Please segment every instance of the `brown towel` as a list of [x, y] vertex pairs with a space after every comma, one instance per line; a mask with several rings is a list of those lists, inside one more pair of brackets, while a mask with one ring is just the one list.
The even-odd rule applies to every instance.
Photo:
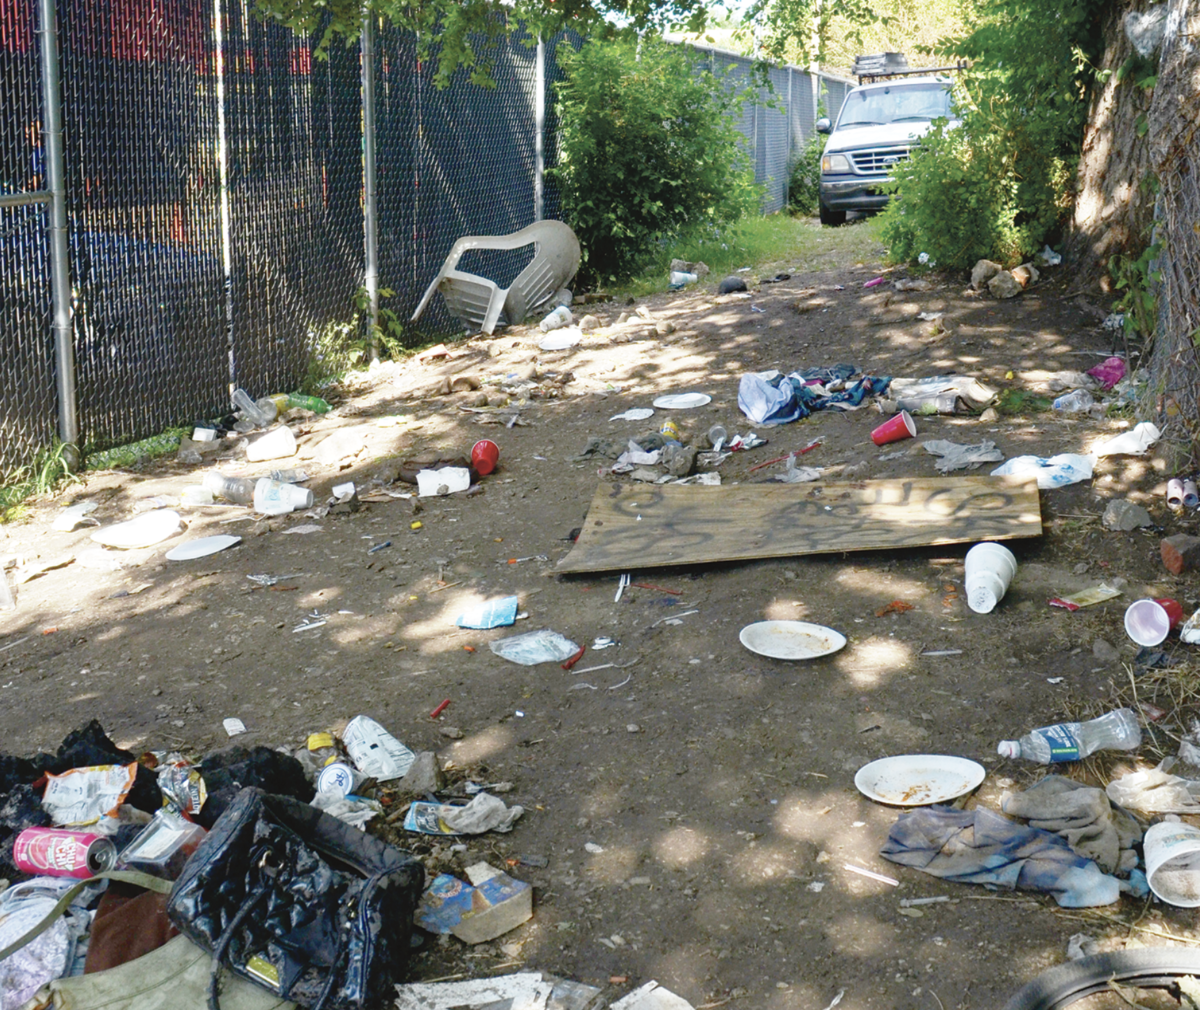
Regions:
[[178, 931], [167, 917], [165, 909], [168, 896], [119, 882], [111, 882], [99, 903], [93, 921], [85, 964], [85, 974], [106, 970], [133, 960], [158, 948], [177, 935]]

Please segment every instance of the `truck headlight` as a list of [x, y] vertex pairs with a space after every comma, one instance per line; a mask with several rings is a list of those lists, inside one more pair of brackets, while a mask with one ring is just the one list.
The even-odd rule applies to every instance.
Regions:
[[821, 168], [823, 173], [850, 172], [850, 165], [846, 156], [838, 154], [826, 155], [822, 157]]

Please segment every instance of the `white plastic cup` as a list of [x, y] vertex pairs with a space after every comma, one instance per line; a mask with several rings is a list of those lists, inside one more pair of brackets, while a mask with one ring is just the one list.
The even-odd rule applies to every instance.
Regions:
[[284, 424], [249, 442], [246, 451], [246, 457], [248, 461], [255, 462], [288, 457], [295, 455], [297, 451], [297, 444], [293, 432]]
[[254, 506], [258, 512], [269, 515], [278, 515], [290, 513], [298, 509], [310, 508], [313, 504], [313, 494], [311, 490], [264, 477], [256, 482], [254, 496]]
[[573, 316], [569, 308], [565, 306], [559, 306], [545, 317], [540, 323], [539, 327], [542, 332], [548, 332], [554, 329], [560, 328], [569, 324], [573, 321]]
[[1172, 626], [1171, 618], [1164, 607], [1154, 599], [1147, 598], [1134, 601], [1127, 609], [1124, 616], [1124, 625], [1128, 637], [1140, 646], [1149, 647], [1158, 645], [1166, 639]]
[[1153, 893], [1163, 901], [1175, 906], [1189, 908], [1200, 907], [1200, 829], [1182, 822], [1160, 822], [1147, 829], [1143, 840], [1147, 880]]
[[1017, 561], [1012, 552], [1002, 545], [994, 542], [983, 542], [972, 547], [965, 557], [965, 588], [969, 607], [976, 613], [990, 613], [1004, 596], [1017, 570]]

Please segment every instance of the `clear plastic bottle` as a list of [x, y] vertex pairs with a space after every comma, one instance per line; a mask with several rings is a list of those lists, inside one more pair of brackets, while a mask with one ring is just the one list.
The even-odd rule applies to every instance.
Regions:
[[249, 421], [258, 427], [265, 427], [274, 421], [278, 413], [277, 405], [270, 397], [265, 397], [256, 402], [242, 388], [238, 388], [233, 391], [232, 396], [233, 405], [241, 411], [244, 419]]
[[1089, 391], [1083, 389], [1079, 389], [1055, 399], [1052, 404], [1053, 409], [1058, 411], [1075, 413], [1088, 411], [1096, 401]]
[[1013, 758], [1017, 757], [1043, 764], [1081, 760], [1101, 749], [1132, 750], [1141, 744], [1141, 730], [1137, 714], [1129, 708], [1122, 708], [1086, 722], [1058, 724], [1033, 730], [1018, 740], [1006, 740], [999, 743], [997, 751], [1002, 757]]
[[255, 486], [255, 480], [244, 478], [229, 477], [217, 471], [206, 473], [203, 479], [204, 486], [210, 490], [213, 495], [238, 504], [251, 504], [254, 498]]

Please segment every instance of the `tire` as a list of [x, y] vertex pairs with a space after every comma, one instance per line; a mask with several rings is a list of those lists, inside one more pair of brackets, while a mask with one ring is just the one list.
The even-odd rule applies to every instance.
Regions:
[[1200, 976], [1200, 950], [1161, 947], [1136, 949], [1092, 956], [1051, 968], [1028, 983], [1005, 1004], [1004, 1010], [1059, 1010], [1082, 998], [1107, 988], [1110, 978], [1124, 984], [1148, 988], [1171, 988], [1179, 977]]
[[847, 211], [837, 211], [829, 210], [823, 203], [819, 203], [819, 215], [821, 224], [827, 226], [839, 226], [845, 224], [847, 215]]

